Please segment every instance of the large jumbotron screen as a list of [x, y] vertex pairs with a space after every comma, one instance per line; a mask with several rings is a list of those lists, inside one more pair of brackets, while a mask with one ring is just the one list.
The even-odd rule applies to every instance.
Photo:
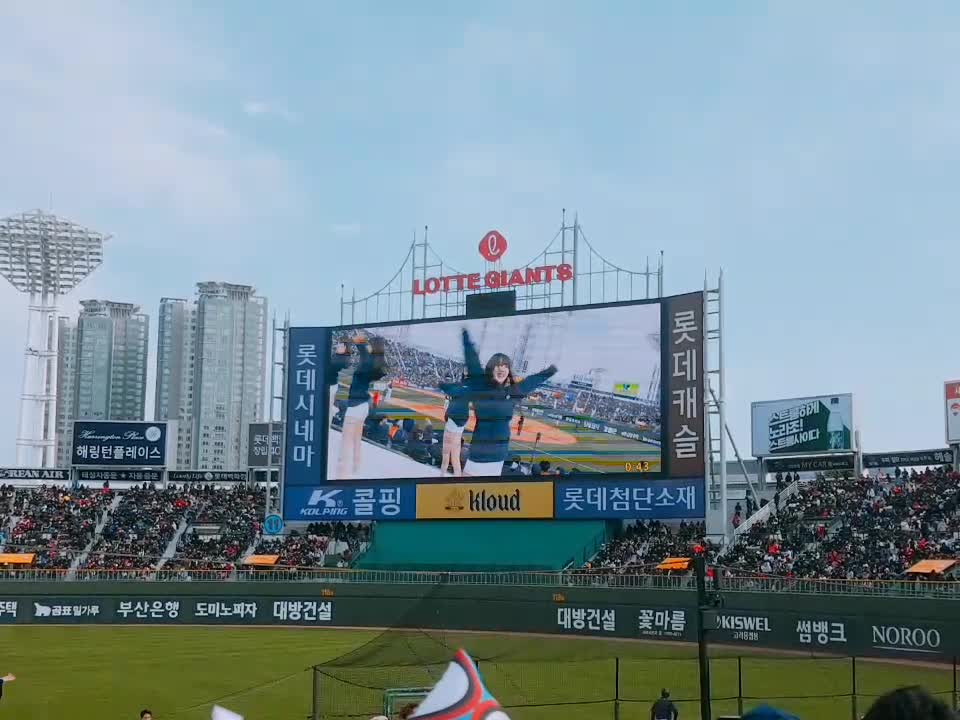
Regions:
[[[521, 463], [535, 463], [538, 469], [563, 473], [661, 472], [660, 308], [656, 304], [478, 319], [360, 328], [333, 334], [332, 343], [360, 341], [364, 348], [350, 347], [350, 366], [341, 373], [336, 391], [335, 414], [327, 436], [327, 480], [404, 479], [445, 475], [440, 466], [445, 442], [456, 441], [446, 475], [455, 473], [454, 461], [471, 476], [499, 477]], [[357, 407], [358, 397], [351, 398], [351, 383], [371, 357], [378, 342], [382, 343], [384, 376], [370, 383], [370, 401]], [[342, 440], [355, 418], [363, 420], [365, 437], [397, 451], [375, 453], [362, 450], [358, 466]], [[473, 346], [476, 360], [471, 377], [464, 349], [464, 332]], [[542, 372], [555, 366], [554, 375]]]
[[309, 496], [312, 506], [353, 498], [358, 492], [392, 482], [402, 496], [413, 482], [424, 504], [424, 483], [550, 482], [556, 491], [573, 489], [584, 494], [609, 483], [652, 483], [631, 493], [651, 504], [651, 488], [668, 497], [674, 479], [704, 477], [703, 356], [703, 295], [695, 293], [661, 300], [533, 311], [480, 319], [453, 318], [385, 324], [291, 328], [288, 337], [286, 400], [285, 485], [329, 489]]

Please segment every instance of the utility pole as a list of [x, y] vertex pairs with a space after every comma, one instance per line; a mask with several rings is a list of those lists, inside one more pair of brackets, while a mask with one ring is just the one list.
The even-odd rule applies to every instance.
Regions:
[[694, 556], [694, 565], [697, 593], [697, 632], [701, 720], [712, 720], [711, 700], [710, 665], [708, 642], [708, 628], [714, 628], [716, 621], [716, 609], [722, 605], [719, 583], [719, 571], [714, 569], [714, 586], [709, 592], [706, 583], [706, 560], [703, 553], [699, 553]]

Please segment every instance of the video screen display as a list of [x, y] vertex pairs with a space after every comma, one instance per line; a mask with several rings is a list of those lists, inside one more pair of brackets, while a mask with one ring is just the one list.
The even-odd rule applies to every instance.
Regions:
[[378, 481], [399, 479], [591, 475], [661, 473], [661, 305], [652, 303], [533, 313], [472, 320], [461, 319], [329, 330], [329, 356], [323, 360], [326, 381], [327, 427], [317, 435], [326, 445], [326, 480]]

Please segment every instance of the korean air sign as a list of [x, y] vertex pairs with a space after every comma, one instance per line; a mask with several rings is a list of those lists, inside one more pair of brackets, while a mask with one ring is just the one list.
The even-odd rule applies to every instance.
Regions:
[[284, 521], [289, 522], [357, 521], [386, 520], [411, 520], [416, 518], [416, 490], [414, 485], [351, 485], [338, 486], [329, 485], [310, 487], [286, 487], [284, 494]]

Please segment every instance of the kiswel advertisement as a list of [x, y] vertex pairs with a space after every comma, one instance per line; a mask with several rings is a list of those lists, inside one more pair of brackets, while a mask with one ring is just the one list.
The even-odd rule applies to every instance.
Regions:
[[548, 482], [419, 484], [416, 489], [416, 519], [552, 519], [554, 515], [554, 485]]
[[852, 394], [840, 394], [771, 401], [754, 402], [751, 407], [752, 449], [754, 457], [768, 457], [774, 455], [801, 455], [848, 452], [853, 452], [853, 407]]

